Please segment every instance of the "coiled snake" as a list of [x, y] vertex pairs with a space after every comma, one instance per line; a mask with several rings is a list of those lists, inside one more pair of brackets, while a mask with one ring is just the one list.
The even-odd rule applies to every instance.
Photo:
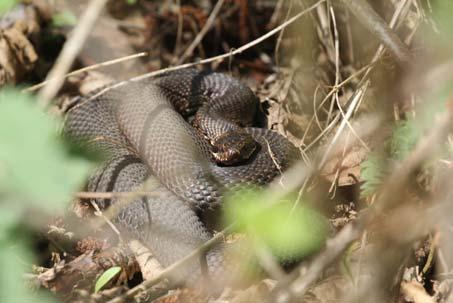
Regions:
[[[107, 153], [110, 159], [91, 177], [88, 186], [89, 191], [108, 192], [123, 192], [132, 191], [141, 185], [148, 178], [156, 178], [160, 183], [155, 195], [136, 199], [121, 211], [116, 220], [119, 226], [134, 236], [144, 241], [156, 258], [163, 266], [167, 266], [182, 258], [212, 236], [197, 216], [197, 210], [218, 206], [225, 191], [244, 184], [265, 185], [284, 170], [297, 155], [295, 147], [279, 134], [269, 130], [252, 127], [258, 104], [256, 97], [248, 87], [237, 80], [223, 74], [188, 69], [167, 73], [155, 79], [128, 83], [90, 98], [81, 99], [76, 106], [69, 109], [66, 118], [65, 133]], [[215, 274], [223, 269], [223, 257], [221, 248], [216, 247], [205, 254], [209, 273]], [[96, 202], [103, 208], [115, 203], [115, 199], [100, 199]], [[196, 263], [187, 273], [199, 271]]]

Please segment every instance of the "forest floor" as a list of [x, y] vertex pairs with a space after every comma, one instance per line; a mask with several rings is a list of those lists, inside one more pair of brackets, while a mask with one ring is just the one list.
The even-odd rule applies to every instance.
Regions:
[[[79, 190], [65, 215], [46, 214], [38, 227], [30, 223], [32, 252], [35, 256], [34, 273], [30, 267], [25, 279], [52, 292], [56, 301], [75, 302], [266, 302], [453, 302], [451, 264], [453, 255], [451, 215], [453, 211], [451, 195], [452, 139], [450, 134], [453, 124], [452, 87], [453, 73], [451, 23], [447, 14], [453, 13], [453, 5], [441, 0], [324, 1], [170, 0], [51, 1], [37, 0], [17, 5], [0, 22], [0, 83], [17, 85], [40, 98], [38, 103], [53, 116], [59, 117], [76, 97], [114, 82], [191, 66], [227, 73], [249, 85], [259, 98], [266, 127], [282, 134], [300, 150], [302, 160], [282, 176], [290, 183], [279, 193], [281, 197], [293, 192], [295, 205], [300, 203], [327, 218], [332, 229], [322, 247], [296, 264], [283, 265], [256, 252], [267, 276], [240, 290], [225, 289], [221, 295], [211, 297], [190, 288], [169, 289], [164, 280], [172, 269], [146, 268], [140, 256], [146, 248], [138, 245], [115, 245], [104, 239], [99, 222], [113, 223], [88, 201], [94, 194]], [[216, 237], [227, 242], [241, 236], [223, 231]], [[264, 193], [275, 194], [274, 183]]]

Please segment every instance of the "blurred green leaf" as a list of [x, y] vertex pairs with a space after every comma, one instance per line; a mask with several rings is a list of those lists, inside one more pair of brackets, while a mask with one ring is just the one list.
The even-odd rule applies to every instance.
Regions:
[[362, 197], [370, 196], [375, 193], [375, 192], [381, 184], [383, 179], [385, 175], [386, 160], [380, 155], [376, 153], [371, 153], [365, 161], [361, 163], [361, 170], [360, 175], [362, 180], [364, 181], [360, 188]]
[[410, 119], [405, 121], [400, 121], [396, 126], [391, 139], [390, 144], [390, 151], [393, 159], [401, 160], [407, 157], [417, 142], [419, 138], [420, 134], [419, 130], [416, 126], [414, 119]]
[[361, 164], [361, 178], [364, 182], [361, 186], [361, 196], [371, 196], [378, 188], [387, 174], [390, 166], [397, 162], [405, 159], [411, 152], [419, 140], [434, 123], [437, 115], [446, 109], [447, 105], [446, 103], [452, 94], [453, 83], [447, 83], [439, 84], [440, 88], [435, 92], [424, 98], [417, 108], [416, 118], [410, 117], [406, 120], [399, 121], [394, 128], [391, 138], [385, 144], [385, 150], [381, 153], [371, 153], [366, 161]]
[[115, 266], [116, 267], [112, 267], [105, 271], [97, 280], [95, 284], [95, 293], [96, 293], [104, 287], [110, 281], [118, 274], [120, 273], [121, 269], [121, 267]]
[[451, 96], [453, 83], [440, 83], [438, 88], [430, 94], [422, 99], [417, 108], [416, 117], [410, 117], [404, 121], [399, 121], [396, 126], [391, 138], [390, 147], [391, 158], [397, 160], [401, 160], [407, 157], [413, 149], [419, 140], [433, 125], [438, 114], [446, 110], [449, 96]]
[[0, 14], [2, 14], [12, 8], [18, 1], [16, 0], [0, 0]]
[[0, 243], [9, 239], [9, 235], [11, 231], [11, 228], [15, 227], [17, 223], [20, 220], [22, 213], [19, 207], [12, 207], [12, 205], [3, 200], [1, 205], [0, 203]]
[[126, 3], [130, 5], [133, 5], [137, 3], [137, 0], [126, 0]]
[[64, 144], [58, 137], [58, 123], [42, 111], [37, 105], [36, 100], [32, 97], [12, 88], [5, 88], [0, 91], [0, 269], [0, 302], [52, 302], [41, 293], [31, 293], [26, 287], [23, 280], [23, 275], [32, 259], [29, 254], [30, 250], [24, 235], [17, 235], [17, 231], [24, 213], [34, 207], [44, 211], [54, 212], [64, 207], [64, 201], [68, 201], [71, 193], [84, 181], [90, 166], [89, 162], [69, 155]]
[[438, 40], [443, 47], [449, 47], [453, 46], [453, 21], [452, 17], [453, 9], [453, 1], [449, 0], [438, 0], [433, 3], [433, 9], [434, 13], [433, 15], [434, 21], [437, 27], [438, 33], [439, 31], [440, 40]]
[[228, 223], [236, 222], [238, 227], [238, 231], [245, 232], [254, 237], [271, 249], [272, 253], [283, 260], [296, 259], [308, 255], [321, 248], [327, 236], [328, 230], [328, 222], [324, 217], [315, 211], [306, 207], [300, 206], [293, 209], [293, 204], [296, 199], [290, 199], [276, 203], [271, 203], [260, 191], [254, 190], [244, 190], [227, 199], [225, 215]]
[[76, 24], [77, 22], [77, 18], [72, 12], [65, 10], [52, 16], [52, 24], [57, 27], [68, 26], [72, 26]]
[[0, 302], [5, 303], [17, 303], [44, 302], [56, 302], [45, 294], [37, 291], [33, 292], [27, 287], [24, 281], [23, 275], [32, 259], [27, 243], [22, 238], [21, 241], [17, 241], [17, 237], [11, 235], [9, 239], [1, 238], [0, 241]]
[[29, 251], [24, 243], [15, 243], [14, 246], [7, 247], [7, 241], [0, 241], [0, 266], [1, 270], [0, 275], [0, 302], [31, 302], [31, 298], [29, 294], [26, 290], [22, 279], [22, 275], [26, 268], [20, 260], [29, 260], [30, 256], [25, 253]]
[[71, 193], [85, 181], [90, 165], [88, 161], [81, 159], [68, 157], [64, 146], [57, 136], [57, 121], [53, 120], [38, 108], [32, 97], [11, 89], [3, 89], [0, 93], [0, 193], [7, 201], [34, 205], [48, 211], [54, 211], [65, 206], [62, 202], [67, 200]]

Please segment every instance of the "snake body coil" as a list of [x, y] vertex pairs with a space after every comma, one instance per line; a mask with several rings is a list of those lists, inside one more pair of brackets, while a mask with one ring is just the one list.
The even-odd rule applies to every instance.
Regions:
[[[265, 129], [251, 127], [257, 108], [257, 99], [251, 90], [241, 82], [222, 74], [188, 69], [180, 71], [167, 73], [155, 79], [129, 83], [106, 91], [94, 97], [86, 97], [68, 111], [65, 126], [65, 133], [107, 153], [110, 159], [91, 178], [88, 186], [90, 191], [104, 192], [109, 191], [118, 192], [133, 191], [149, 178], [154, 178], [158, 184], [155, 195], [137, 199], [121, 210], [117, 220], [118, 224], [134, 236], [144, 241], [161, 264], [167, 266], [182, 258], [212, 236], [200, 221], [195, 211], [219, 205], [224, 192], [244, 184], [265, 185], [284, 170], [297, 155], [295, 147], [279, 134]], [[213, 148], [211, 143], [226, 134], [239, 133], [241, 138], [250, 137], [256, 142], [256, 147], [247, 160], [231, 165], [218, 165], [213, 159]], [[221, 248], [217, 247], [208, 252], [206, 257], [209, 273], [214, 274], [223, 270], [223, 257]], [[96, 202], [103, 208], [115, 203], [115, 199], [100, 199]], [[199, 271], [197, 264], [193, 264], [182, 276]]]

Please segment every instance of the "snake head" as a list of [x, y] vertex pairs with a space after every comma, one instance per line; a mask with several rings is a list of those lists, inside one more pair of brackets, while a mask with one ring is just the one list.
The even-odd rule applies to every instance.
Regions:
[[228, 166], [238, 164], [247, 160], [251, 157], [253, 153], [256, 149], [257, 144], [251, 135], [245, 132], [241, 131], [228, 131], [224, 133], [211, 140], [211, 144], [213, 148], [212, 155], [217, 164], [222, 165]]

